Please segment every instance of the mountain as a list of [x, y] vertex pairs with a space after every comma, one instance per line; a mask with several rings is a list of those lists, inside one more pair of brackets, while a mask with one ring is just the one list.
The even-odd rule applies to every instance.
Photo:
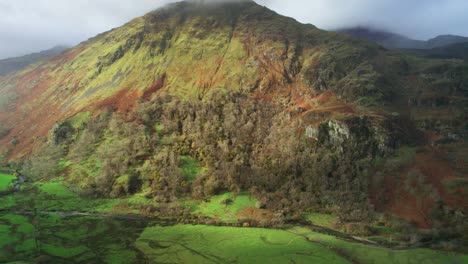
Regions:
[[[251, 1], [211, 4], [192, 2], [175, 3], [136, 19], [123, 26], [101, 34], [43, 63], [0, 78], [0, 109], [2, 162], [37, 181], [61, 179], [73, 190], [85, 196], [114, 198], [138, 195], [153, 199], [152, 210], [177, 217], [191, 215], [191, 205], [210, 200], [214, 195], [250, 195], [256, 201], [255, 206], [245, 207], [242, 215], [263, 226], [300, 219], [308, 212], [317, 211], [335, 214], [340, 225], [351, 233], [372, 233], [370, 226], [377, 222], [394, 227], [406, 234], [418, 228], [433, 229], [431, 236], [463, 240], [466, 223], [466, 124], [468, 85], [468, 65], [461, 60], [426, 59], [389, 51], [375, 44], [343, 34], [324, 31], [280, 15]], [[224, 199], [224, 205], [233, 201]]]
[[468, 41], [468, 37], [465, 37], [453, 35], [441, 35], [427, 41], [427, 47], [430, 49], [438, 48], [451, 45], [463, 43], [467, 43]]
[[408, 50], [406, 51], [415, 55], [431, 58], [450, 59], [463, 59], [468, 62], [468, 42], [453, 44], [437, 48], [421, 50]]
[[56, 46], [56, 47], [43, 51], [19, 57], [9, 58], [0, 60], [0, 76], [4, 76], [10, 73], [21, 70], [32, 64], [33, 64], [41, 60], [49, 58], [57, 55], [61, 53], [68, 48], [64, 46]]
[[426, 41], [410, 39], [408, 37], [386, 31], [376, 30], [364, 27], [357, 27], [353, 28], [350, 28], [338, 30], [338, 32], [344, 33], [379, 44], [389, 49], [434, 49], [439, 48], [453, 44], [464, 43], [468, 42], [468, 37], [457, 36], [453, 35], [442, 35]]
[[336, 31], [339, 32], [344, 33], [379, 44], [386, 48], [391, 49], [422, 49], [426, 48], [426, 43], [423, 41], [410, 39], [410, 38], [397, 34], [389, 32], [371, 29], [363, 27], [352, 28], [343, 29]]

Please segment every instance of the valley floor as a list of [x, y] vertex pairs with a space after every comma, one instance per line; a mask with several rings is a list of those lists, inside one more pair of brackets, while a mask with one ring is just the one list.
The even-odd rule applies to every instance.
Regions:
[[[89, 199], [81, 198], [57, 181], [42, 183], [27, 183], [19, 193], [3, 193], [0, 197], [0, 262], [31, 263], [88, 263], [92, 262], [107, 263], [468, 263], [468, 255], [438, 251], [424, 248], [399, 250], [363, 243], [358, 243], [334, 236], [315, 232], [304, 226], [294, 225], [285, 225], [279, 229], [219, 226], [196, 224], [182, 224], [174, 219], [158, 219], [141, 212], [143, 207], [150, 202], [140, 195], [123, 199]], [[189, 204], [190, 209], [200, 214], [219, 218], [224, 213], [220, 224], [231, 225], [234, 216], [243, 211], [243, 207], [251, 205], [256, 202], [245, 196], [234, 198], [229, 210], [224, 211], [215, 205], [231, 197], [229, 193], [212, 199], [211, 203]], [[14, 177], [6, 175], [0, 175], [0, 190], [5, 191]], [[328, 216], [316, 214], [311, 217], [319, 223], [327, 224]]]

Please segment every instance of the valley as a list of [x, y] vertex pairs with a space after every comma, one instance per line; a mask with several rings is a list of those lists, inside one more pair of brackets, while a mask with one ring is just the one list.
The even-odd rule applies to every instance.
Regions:
[[[405, 263], [408, 258], [420, 263], [464, 263], [468, 257], [461, 254], [424, 249], [389, 248], [381, 245], [364, 243], [313, 231], [306, 227], [295, 224], [286, 224], [273, 228], [235, 227], [233, 219], [210, 224], [186, 224], [194, 219], [180, 219], [159, 218], [154, 215], [146, 213], [141, 209], [150, 202], [137, 197], [131, 197], [119, 201], [108, 199], [79, 198], [59, 182], [25, 184], [20, 192], [0, 197], [0, 261], [17, 261], [14, 263], [51, 263], [88, 263], [92, 261], [115, 263], [168, 262], [189, 263], [244, 263], [254, 261], [278, 263], [290, 262], [301, 263]], [[239, 207], [249, 208], [250, 204], [245, 203]], [[206, 214], [196, 209], [193, 214]], [[323, 219], [316, 224], [327, 224]], [[213, 215], [210, 211], [205, 215]], [[6, 174], [0, 179], [5, 180]], [[213, 203], [220, 202], [220, 198]]]
[[[329, 32], [278, 14], [250, 0], [218, 3], [184, 1], [170, 4], [87, 40], [59, 54], [0, 77], [0, 262], [22, 261], [28, 263], [161, 263], [304, 263], [467, 263], [468, 228], [468, 64], [463, 54], [464, 44], [420, 51], [390, 50], [376, 44], [341, 33]], [[439, 38], [440, 45], [452, 39]]]

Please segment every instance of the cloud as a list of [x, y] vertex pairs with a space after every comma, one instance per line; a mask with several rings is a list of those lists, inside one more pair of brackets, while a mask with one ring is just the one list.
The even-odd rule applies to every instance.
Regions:
[[380, 29], [384, 29], [419, 39], [426, 39], [434, 37], [441, 34], [449, 34], [468, 35], [468, 17], [466, 14], [468, 11], [468, 1], [464, 0], [359, 0], [297, 0], [293, 1], [273, 0], [258, 0], [263, 4], [280, 13], [288, 16], [292, 16], [304, 23], [311, 23], [321, 28], [329, 30], [360, 25], [363, 26], [369, 26]]
[[102, 32], [121, 25], [132, 19], [164, 5], [172, 1], [166, 0], [137, 0], [133, 1], [123, 0], [36, 0], [0, 0], [0, 58], [25, 54], [63, 44], [68, 45], [74, 45]]
[[[0, 58], [15, 56], [49, 48], [59, 44], [74, 45], [106, 30], [119, 26], [132, 19], [175, 0], [18, 0], [0, 0]], [[466, 13], [468, 9], [468, 1], [461, 0], [333, 0], [256, 0], [260, 4], [265, 5], [281, 14], [293, 17], [304, 23], [310, 23], [325, 29], [333, 29], [358, 25], [368, 25], [393, 31], [416, 38], [426, 39], [441, 34], [451, 34], [468, 35], [468, 17]], [[234, 1], [236, 0], [203, 0], [207, 2]]]

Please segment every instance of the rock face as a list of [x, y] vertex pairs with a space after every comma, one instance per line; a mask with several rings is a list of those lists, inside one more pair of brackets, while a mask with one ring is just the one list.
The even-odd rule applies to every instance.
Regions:
[[[251, 191], [268, 209], [288, 215], [318, 207], [336, 211], [343, 221], [357, 221], [370, 217], [373, 205], [369, 201], [376, 164], [397, 154], [402, 146], [416, 148], [443, 134], [449, 135], [451, 128], [424, 124], [439, 121], [460, 129], [465, 126], [468, 66], [461, 60], [428, 60], [387, 51], [379, 46], [341, 34], [326, 32], [279, 15], [251, 1], [211, 5], [191, 2], [176, 3], [135, 19], [123, 26], [97, 36], [40, 65], [0, 78], [0, 141], [2, 162], [15, 164], [34, 176], [61, 175], [77, 188], [94, 195], [113, 196], [128, 195], [145, 190], [162, 204], [173, 202], [182, 197], [202, 198], [225, 191]], [[438, 102], [426, 112], [428, 98], [449, 98]], [[381, 174], [405, 174], [403, 166]], [[456, 142], [461, 142], [466, 133], [451, 132], [459, 137], [449, 136]], [[433, 185], [441, 185], [442, 178], [431, 179]]]
[[323, 139], [319, 140], [323, 143], [327, 143], [332, 145], [339, 146], [346, 142], [346, 141], [350, 140], [351, 134], [350, 130], [347, 125], [346, 125], [333, 120], [329, 121], [323, 125], [321, 127], [323, 134], [319, 136]]

